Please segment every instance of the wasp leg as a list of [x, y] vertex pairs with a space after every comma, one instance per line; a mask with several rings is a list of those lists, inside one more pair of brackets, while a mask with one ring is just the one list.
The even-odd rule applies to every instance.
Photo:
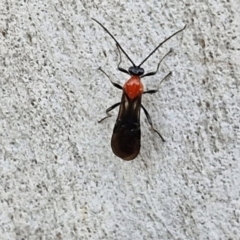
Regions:
[[149, 72], [145, 74], [142, 76], [140, 77], [142, 78], [148, 76], [152, 76], [156, 74], [158, 72], [160, 65], [165, 57], [172, 52], [172, 48], [168, 53], [165, 54], [159, 62], [156, 70], [154, 71]]
[[121, 53], [119, 47], [119, 46], [120, 45], [116, 44], [119, 54], [120, 58], [120, 60], [118, 64], [118, 70], [125, 73], [129, 74], [129, 72], [125, 69], [120, 67], [121, 61], [122, 63]]
[[[149, 93], [147, 94], [153, 94], [157, 92], [158, 92], [159, 88], [155, 89], [149, 90], [143, 92], [143, 94]], [[171, 72], [170, 72], [160, 81], [159, 85], [167, 78], [173, 73]]]
[[162, 136], [153, 126], [151, 118], [149, 114], [142, 104], [141, 103], [141, 108], [142, 108], [147, 118], [148, 122], [150, 125], [152, 130], [156, 132], [162, 140], [164, 142], [165, 142], [164, 138]]
[[144, 91], [143, 94], [153, 94], [157, 92], [158, 92], [159, 89], [152, 89], [150, 90]]
[[122, 86], [121, 86], [117, 83], [112, 81], [107, 73], [100, 67], [98, 68], [106, 77], [107, 75], [107, 77], [113, 85], [114, 86], [117, 88], [122, 90]]
[[107, 116], [98, 121], [98, 123], [102, 122], [104, 120], [109, 117], [111, 117], [111, 114], [108, 113], [113, 110], [115, 108], [121, 104], [121, 102], [119, 102], [115, 104], [108, 108], [106, 111]]

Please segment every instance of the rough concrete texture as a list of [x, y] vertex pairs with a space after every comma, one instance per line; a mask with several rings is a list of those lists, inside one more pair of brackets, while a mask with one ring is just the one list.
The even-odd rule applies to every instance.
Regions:
[[[0, 173], [1, 177], [0, 192], [0, 239], [174, 239], [240, 239], [240, 132], [239, 128], [240, 110], [240, 66], [240, 2], [236, 0], [211, 1], [159, 1], [155, 0], [125, 1], [57, 1], [7, 1], [0, 1]], [[119, 101], [122, 92], [113, 87], [107, 78], [97, 70], [100, 65], [114, 81], [123, 84], [129, 76], [116, 70], [119, 57], [115, 43], [99, 25], [92, 21], [90, 17], [95, 17], [109, 29], [136, 64], [149, 54], [158, 43], [187, 24], [187, 29], [170, 40], [144, 64], [145, 70], [155, 70], [160, 58], [172, 47], [173, 51], [164, 61], [157, 75], [142, 79], [146, 89], [157, 88], [161, 79], [171, 70], [173, 74], [169, 79], [161, 84], [159, 93], [143, 96], [143, 103], [151, 115], [154, 126], [166, 139], [165, 143], [151, 131], [143, 112], [141, 116], [142, 132], [142, 150], [134, 161], [124, 162], [113, 154], [110, 145], [111, 136], [118, 110], [113, 111], [113, 116], [99, 124], [98, 120], [105, 116], [105, 109]], [[122, 66], [128, 68], [130, 64], [124, 56]]]

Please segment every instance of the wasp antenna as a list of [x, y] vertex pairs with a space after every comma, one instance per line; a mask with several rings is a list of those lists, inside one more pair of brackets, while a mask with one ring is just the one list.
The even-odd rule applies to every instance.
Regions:
[[119, 43], [114, 36], [110, 33], [108, 29], [102, 25], [99, 21], [93, 18], [91, 19], [93, 20], [99, 24], [111, 37], [116, 43], [117, 45], [128, 59], [133, 65], [134, 66], [136, 66], [129, 56], [128, 55], [123, 49]]
[[174, 33], [163, 41], [149, 54], [138, 66], [139, 68], [153, 53], [154, 55], [155, 51], [157, 51], [160, 47], [161, 46], [170, 39], [174, 36], [181, 32], [182, 31], [186, 28], [186, 24], [183, 28]]
[[157, 73], [161, 63], [167, 55], [171, 53], [173, 51], [171, 48], [168, 53], [165, 54], [159, 62], [157, 66], [157, 67], [156, 71], [149, 72], [141, 76], [141, 78], [148, 76], [151, 76], [156, 74]]

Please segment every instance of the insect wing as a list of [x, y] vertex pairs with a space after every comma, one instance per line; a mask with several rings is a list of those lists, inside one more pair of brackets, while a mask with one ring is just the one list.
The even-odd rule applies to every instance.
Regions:
[[141, 95], [134, 99], [130, 99], [125, 92], [123, 92], [122, 99], [117, 119], [113, 132], [111, 143], [112, 150], [116, 156], [120, 157], [124, 160], [131, 160], [135, 158], [138, 154], [140, 150], [141, 140], [140, 119], [141, 97]]

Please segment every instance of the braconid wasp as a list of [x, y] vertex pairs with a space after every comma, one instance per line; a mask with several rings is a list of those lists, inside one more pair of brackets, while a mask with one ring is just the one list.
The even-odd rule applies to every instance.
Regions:
[[[171, 51], [171, 50], [167, 53], [164, 56], [159, 62], [155, 71], [145, 73], [144, 69], [141, 67], [154, 52], [158, 49], [167, 41], [171, 38], [185, 29], [186, 25], [181, 29], [174, 33], [159, 44], [139, 65], [135, 64], [124, 50], [119, 43], [115, 38], [100, 22], [93, 18], [92, 19], [96, 22], [108, 33], [115, 42], [120, 56], [120, 60], [118, 64], [118, 70], [122, 72], [126, 73], [131, 76], [123, 86], [121, 86], [117, 83], [113, 82], [108, 75], [100, 68], [99, 68], [109, 79], [113, 85], [117, 88], [122, 90], [122, 97], [121, 101], [108, 108], [106, 111], [107, 116], [100, 120], [100, 122], [107, 118], [111, 116], [109, 112], [118, 106], [120, 106], [118, 116], [115, 124], [111, 141], [111, 145], [113, 153], [124, 160], [133, 160], [138, 154], [140, 150], [141, 131], [140, 128], [140, 109], [142, 108], [150, 125], [152, 130], [156, 132], [162, 140], [163, 142], [165, 141], [161, 134], [153, 127], [152, 121], [150, 116], [148, 112], [141, 103], [142, 95], [147, 93], [151, 94], [156, 93], [158, 89], [149, 90], [145, 91], [142, 83], [141, 82], [141, 78], [155, 75], [158, 71], [160, 65], [162, 61]], [[127, 70], [119, 66], [122, 62], [120, 49], [123, 53], [132, 64], [132, 66]], [[162, 79], [160, 83], [170, 76], [171, 72]]]

